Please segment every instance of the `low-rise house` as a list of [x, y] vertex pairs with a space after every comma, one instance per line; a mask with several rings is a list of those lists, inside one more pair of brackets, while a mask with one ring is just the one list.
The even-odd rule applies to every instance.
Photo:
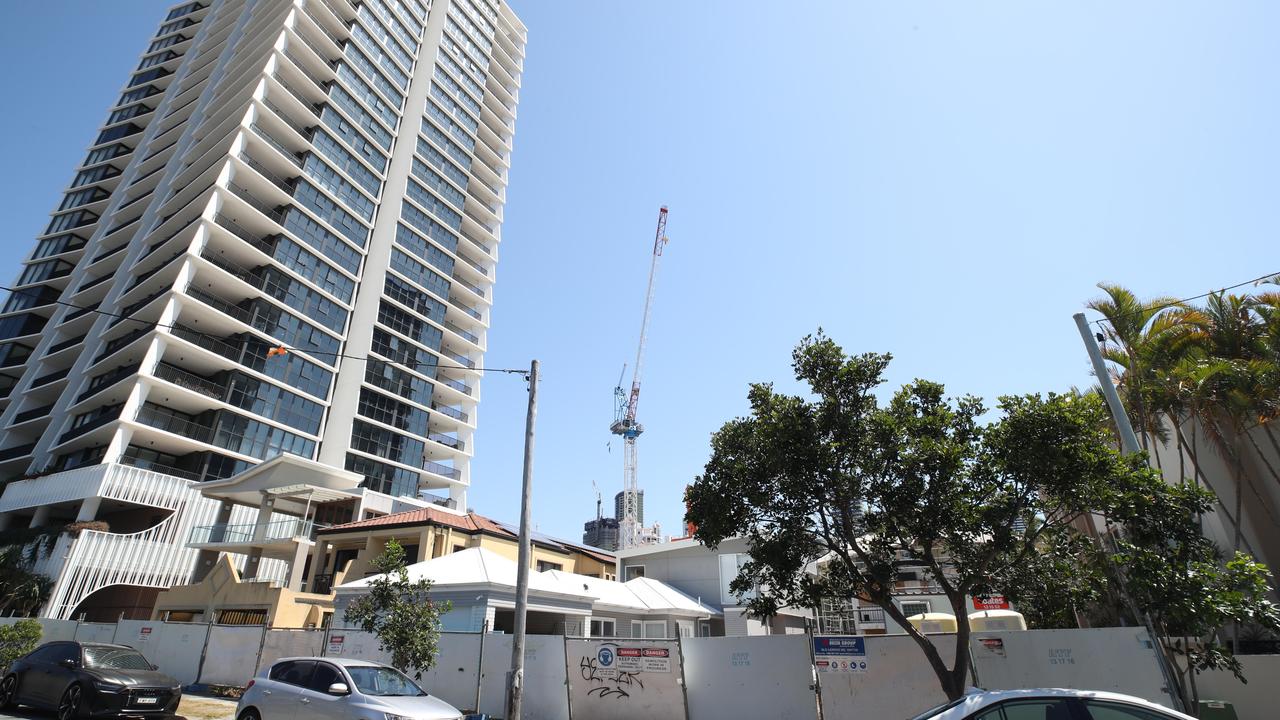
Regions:
[[736, 636], [803, 633], [813, 612], [804, 608], [783, 608], [773, 618], [761, 618], [750, 615], [746, 606], [750, 593], [740, 598], [730, 591], [730, 584], [748, 558], [746, 540], [733, 538], [722, 542], [714, 551], [693, 538], [620, 550], [618, 554], [618, 577], [625, 581], [643, 578], [659, 581], [719, 611], [719, 615], [700, 621], [696, 631], [697, 636]]
[[[660, 582], [644, 577], [625, 583], [558, 570], [529, 572], [529, 601], [526, 626], [529, 633], [595, 637], [662, 638], [693, 635], [699, 623], [719, 617], [718, 611]], [[487, 548], [471, 547], [407, 567], [410, 580], [427, 579], [433, 581], [432, 600], [450, 602], [453, 608], [442, 617], [442, 630], [460, 632], [513, 632], [518, 562]], [[363, 578], [337, 586], [334, 611], [340, 617], [352, 601], [366, 592], [371, 578]]]

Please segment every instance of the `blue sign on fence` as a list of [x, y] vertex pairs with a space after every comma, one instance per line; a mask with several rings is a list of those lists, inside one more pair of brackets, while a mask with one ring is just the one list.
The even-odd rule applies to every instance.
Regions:
[[813, 637], [813, 650], [817, 671], [823, 672], [866, 673], [867, 663], [864, 637]]

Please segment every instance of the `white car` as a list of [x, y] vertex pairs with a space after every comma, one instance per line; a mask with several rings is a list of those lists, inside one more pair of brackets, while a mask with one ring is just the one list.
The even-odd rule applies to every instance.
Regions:
[[237, 706], [236, 720], [446, 720], [463, 720], [463, 714], [451, 705], [426, 693], [413, 680], [392, 667], [363, 660], [313, 657], [298, 657], [279, 660], [250, 681]]
[[959, 699], [931, 709], [916, 716], [911, 720], [1195, 720], [1191, 717], [1137, 697], [1107, 692], [1064, 689], [1026, 689], [999, 691], [972, 691]]

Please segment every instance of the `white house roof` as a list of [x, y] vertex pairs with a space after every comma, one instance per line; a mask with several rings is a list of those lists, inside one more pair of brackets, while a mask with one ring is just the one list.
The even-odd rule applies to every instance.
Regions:
[[[515, 588], [517, 581], [517, 563], [485, 548], [470, 548], [465, 550], [406, 566], [410, 582], [426, 578], [439, 587], [488, 585], [493, 586]], [[556, 594], [574, 594], [566, 592], [560, 584], [542, 577], [543, 573], [530, 572], [530, 590]], [[339, 585], [339, 589], [358, 589], [368, 586], [372, 576]]]
[[[584, 601], [642, 613], [655, 612], [669, 614], [718, 615], [722, 613], [656, 580], [640, 578], [624, 583], [556, 570], [542, 572], [530, 571], [529, 576], [530, 593], [572, 597]], [[479, 548], [470, 548], [434, 559], [410, 565], [406, 568], [411, 581], [427, 578], [439, 589], [486, 586], [515, 589], [518, 564], [490, 550]], [[369, 585], [370, 577], [339, 585], [337, 592], [358, 592]]]

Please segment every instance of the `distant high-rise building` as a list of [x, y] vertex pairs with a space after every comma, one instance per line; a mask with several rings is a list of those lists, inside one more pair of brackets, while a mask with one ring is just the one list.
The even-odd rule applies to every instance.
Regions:
[[[624, 492], [620, 492], [615, 495], [615, 519], [622, 520], [625, 514], [624, 503], [625, 496]], [[637, 492], [637, 522], [639, 526], [644, 526], [644, 490], [642, 489]]]
[[189, 578], [195, 551], [185, 547], [193, 525], [231, 519], [197, 489], [202, 482], [228, 478], [284, 452], [361, 478], [368, 491], [411, 499], [423, 492], [465, 509], [477, 409], [526, 33], [508, 5], [497, 0], [200, 0], [173, 7], [152, 39], [18, 277], [0, 315], [0, 478], [37, 478], [8, 486], [0, 500], [0, 526], [37, 527], [100, 519], [112, 529], [64, 536], [37, 569], [57, 581], [47, 615], [75, 617], [84, 604], [119, 602], [110, 592], [90, 600], [99, 588], [163, 588]]
[[615, 518], [602, 518], [589, 521], [584, 524], [583, 544], [611, 551], [617, 551], [619, 540], [619, 520]]

